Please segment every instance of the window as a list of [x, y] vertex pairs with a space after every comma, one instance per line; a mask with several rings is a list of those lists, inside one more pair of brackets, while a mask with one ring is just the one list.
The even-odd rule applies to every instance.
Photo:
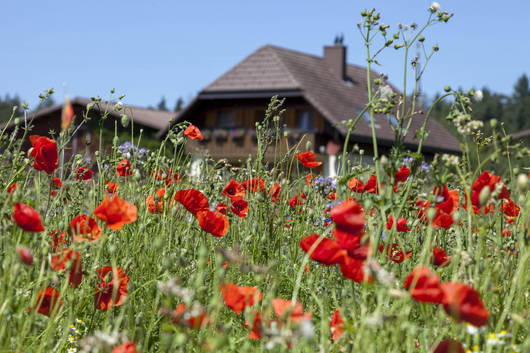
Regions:
[[231, 128], [235, 126], [235, 116], [233, 111], [222, 111], [218, 113], [217, 120], [217, 128]]
[[397, 119], [394, 115], [390, 114], [386, 114], [388, 115], [385, 115], [386, 119], [391, 123], [394, 128], [398, 127], [398, 123]]
[[[366, 110], [361, 116], [362, 119], [371, 126], [370, 116], [368, 112]], [[377, 121], [374, 116], [374, 127], [378, 129], [380, 128], [380, 126], [377, 122]], [[356, 111], [357, 115], [361, 113], [363, 109], [357, 108]]]
[[314, 114], [312, 111], [304, 110], [302, 111], [297, 111], [296, 118], [297, 116], [297, 128], [305, 132], [314, 130]]

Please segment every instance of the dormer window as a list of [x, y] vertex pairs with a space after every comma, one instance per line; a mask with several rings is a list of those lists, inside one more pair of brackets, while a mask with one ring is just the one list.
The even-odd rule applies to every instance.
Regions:
[[299, 110], [296, 115], [297, 119], [297, 128], [302, 131], [306, 132], [313, 131], [314, 129], [314, 112], [309, 110]]
[[222, 111], [218, 113], [217, 120], [217, 128], [226, 129], [235, 127], [235, 115], [233, 111]]

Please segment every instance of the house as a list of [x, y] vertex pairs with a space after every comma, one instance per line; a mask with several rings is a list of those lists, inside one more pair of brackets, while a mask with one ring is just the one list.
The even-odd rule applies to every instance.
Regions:
[[[100, 124], [103, 116], [108, 113], [102, 124], [103, 129], [102, 138], [103, 136], [102, 147], [107, 150], [112, 142], [116, 128], [119, 137], [129, 138], [132, 128], [137, 139], [142, 129], [142, 141], [153, 141], [158, 145], [157, 135], [160, 130], [167, 130], [171, 120], [176, 117], [176, 113], [136, 107], [124, 104], [122, 109], [114, 109], [115, 103], [101, 102], [96, 104], [89, 99], [78, 97], [70, 101], [74, 113], [76, 126], [80, 123], [85, 115], [91, 119], [82, 125], [72, 137], [65, 151], [65, 160], [78, 153], [89, 157], [99, 148]], [[61, 130], [61, 117], [64, 104], [58, 104], [53, 106], [41, 109], [27, 115], [26, 119], [32, 127], [29, 135], [39, 135], [55, 138]], [[5, 128], [8, 133], [16, 133], [18, 137], [22, 137], [23, 133], [24, 119], [20, 116], [18, 128], [14, 123], [0, 125], [0, 130]], [[123, 127], [122, 120], [122, 113], [134, 122]], [[23, 143], [23, 149], [27, 150], [31, 146], [27, 138]], [[91, 108], [87, 110], [87, 104], [92, 104]]]
[[[306, 142], [309, 141], [319, 160], [324, 162], [321, 172], [328, 175], [336, 175], [336, 155], [343, 145], [347, 129], [341, 122], [356, 117], [368, 102], [366, 76], [366, 69], [359, 66], [347, 64], [346, 57], [347, 48], [339, 42], [332, 46], [325, 46], [323, 58], [270, 45], [262, 46], [202, 90], [193, 101], [180, 112], [177, 121], [189, 121], [200, 128], [205, 138], [202, 142], [190, 141], [186, 147], [188, 152], [197, 156], [208, 154], [215, 158], [225, 158], [236, 164], [257, 152], [257, 145], [254, 133], [255, 124], [263, 118], [265, 110], [273, 94], [286, 99], [285, 125], [291, 145], [302, 140], [300, 150], [305, 150]], [[461, 153], [459, 142], [432, 117], [426, 127], [430, 133], [423, 145], [423, 153], [432, 157], [434, 153]], [[386, 154], [394, 143], [394, 135], [391, 126], [397, 122], [394, 116], [386, 117], [379, 114], [376, 118], [376, 136], [379, 150]], [[356, 143], [369, 157], [373, 152], [369, 114], [364, 114], [350, 137], [350, 147]], [[405, 146], [413, 150], [417, 149], [418, 140], [414, 138], [414, 133], [423, 123], [425, 116], [418, 114], [413, 119], [410, 131], [404, 141]], [[394, 87], [394, 92], [399, 93]]]
[[521, 142], [523, 145], [530, 146], [530, 129], [525, 130], [521, 131], [512, 134], [512, 138], [514, 141], [515, 142]]

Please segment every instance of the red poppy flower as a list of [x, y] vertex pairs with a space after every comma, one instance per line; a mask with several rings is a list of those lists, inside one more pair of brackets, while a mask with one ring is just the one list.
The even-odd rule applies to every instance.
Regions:
[[511, 236], [512, 234], [512, 233], [509, 229], [505, 228], [506, 229], [503, 229], [502, 234], [503, 238], [505, 236]]
[[159, 169], [155, 169], [151, 174], [154, 178], [154, 179], [159, 180], [159, 181], [164, 179], [163, 175], [163, 171]]
[[131, 341], [128, 341], [124, 343], [113, 348], [112, 353], [138, 353], [138, 351], [136, 348], [135, 344]]
[[231, 283], [227, 283], [229, 284], [219, 286], [222, 293], [225, 304], [237, 314], [239, 315], [246, 307], [250, 307], [261, 300], [263, 296], [261, 292], [257, 288], [249, 286], [244, 286], [240, 287]]
[[61, 250], [56, 254], [52, 256], [51, 263], [51, 267], [56, 271], [65, 270], [67, 261], [70, 261], [71, 263], [69, 279], [69, 285], [74, 288], [78, 287], [82, 280], [82, 265], [80, 253], [78, 251], [66, 248]]
[[92, 177], [94, 173], [91, 169], [87, 169], [89, 168], [83, 166], [83, 167], [78, 168], [76, 171], [76, 180], [81, 180], [88, 181], [92, 180]]
[[520, 211], [520, 207], [514, 203], [511, 199], [507, 199], [509, 200], [503, 202], [502, 205], [502, 210], [506, 216], [506, 220], [509, 224], [510, 223], [514, 222], [519, 215]]
[[366, 276], [364, 272], [364, 261], [360, 260], [354, 258], [349, 256], [345, 256], [340, 264], [340, 268], [343, 276], [358, 283], [365, 281], [371, 282], [372, 279]]
[[16, 252], [17, 252], [21, 260], [22, 261], [27, 265], [32, 265], [34, 261], [32, 253], [28, 248], [21, 246], [17, 246], [16, 248]]
[[312, 183], [313, 177], [314, 176], [310, 173], [306, 176], [305, 181], [307, 186], [310, 187]]
[[405, 182], [408, 178], [411, 172], [409, 168], [408, 168], [404, 165], [403, 164], [399, 170], [395, 172], [395, 183], [401, 182]]
[[184, 130], [184, 135], [191, 139], [196, 139], [200, 141], [204, 140], [203, 139], [203, 137], [199, 129], [194, 125], [190, 123], [188, 127]]
[[404, 286], [407, 290], [411, 290], [411, 294], [414, 299], [421, 302], [432, 303], [442, 303], [444, 297], [444, 293], [439, 282], [439, 277], [436, 273], [432, 273], [426, 266], [419, 266], [412, 271], [405, 280]]
[[[259, 340], [261, 337], [262, 327], [262, 323], [260, 315], [257, 309], [254, 313], [253, 322], [250, 334], [249, 334], [248, 338], [255, 340]], [[249, 328], [248, 322], [246, 320], [243, 325], [247, 328]]]
[[[392, 261], [396, 263], [400, 263], [407, 259], [412, 255], [412, 251], [405, 252], [400, 248], [398, 244], [394, 243], [393, 245], [388, 244], [386, 250], [386, 256]], [[381, 243], [378, 250], [382, 253], [384, 251], [384, 247]]]
[[290, 208], [295, 208], [297, 206], [302, 204], [302, 203], [299, 199], [297, 195], [289, 200], [289, 204]]
[[25, 231], [32, 232], [40, 232], [46, 230], [42, 224], [42, 220], [38, 212], [30, 206], [26, 204], [22, 203], [15, 203], [13, 217], [18, 226]]
[[98, 205], [94, 211], [94, 215], [99, 219], [105, 222], [110, 229], [117, 230], [122, 229], [124, 225], [135, 222], [137, 218], [137, 207], [130, 203], [122, 199], [118, 196], [114, 196], [109, 200], [107, 195], [100, 205]]
[[236, 201], [244, 199], [245, 195], [245, 189], [240, 183], [233, 179], [231, 179], [227, 185], [225, 187], [221, 193], [229, 197], [232, 201]]
[[443, 299], [442, 303], [445, 311], [458, 322], [465, 321], [473, 325], [478, 327], [486, 325], [488, 323], [489, 313], [485, 307], [479, 295], [474, 288], [464, 284], [456, 282], [445, 282], [440, 285], [443, 295]]
[[129, 161], [125, 158], [123, 158], [117, 165], [116, 169], [117, 171], [117, 175], [120, 176], [129, 176], [133, 174], [132, 167]]
[[271, 187], [269, 192], [270, 192], [271, 197], [271, 201], [274, 203], [278, 203], [280, 201], [279, 196], [279, 195], [281, 191], [280, 185], [278, 183], [274, 183]]
[[247, 216], [248, 210], [248, 202], [242, 199], [235, 201], [232, 198], [232, 202], [231, 210], [233, 213], [239, 217], [244, 218]]
[[364, 186], [363, 181], [357, 178], [353, 177], [349, 180], [348, 184], [348, 188], [353, 191], [356, 192], [360, 193], [364, 192]]
[[117, 183], [113, 183], [109, 181], [106, 181], [105, 184], [107, 188], [107, 192], [112, 194], [116, 193], [118, 188], [118, 184]]
[[58, 247], [60, 247], [64, 245], [67, 245], [68, 241], [68, 236], [66, 232], [61, 232], [57, 230], [54, 230], [47, 235], [52, 238], [52, 252], [56, 252]]
[[276, 316], [280, 319], [285, 319], [291, 322], [298, 322], [311, 319], [312, 315], [312, 312], [304, 313], [303, 304], [299, 302], [294, 303], [290, 300], [285, 300], [281, 298], [276, 298], [272, 300], [272, 305]]
[[447, 257], [446, 252], [442, 249], [438, 247], [434, 247], [432, 251], [432, 256], [431, 260], [434, 265], [438, 267], [445, 267], [449, 265], [451, 258], [452, 257]]
[[433, 353], [465, 353], [466, 351], [461, 343], [453, 339], [445, 339], [438, 343], [438, 344], [434, 350]]
[[443, 212], [447, 214], [452, 214], [458, 209], [459, 205], [459, 197], [458, 190], [448, 190], [447, 186], [444, 184], [442, 188], [435, 187], [433, 194], [437, 196], [438, 198], [436, 205], [436, 209]]
[[210, 209], [209, 208], [208, 199], [200, 191], [193, 189], [186, 189], [177, 191], [174, 197], [174, 200], [180, 203], [191, 213], [195, 216], [198, 212]]
[[[407, 225], [407, 220], [404, 218], [398, 218], [398, 220], [396, 226], [396, 230], [399, 232], [407, 232], [411, 230]], [[390, 215], [390, 216], [386, 225], [386, 229], [391, 230], [393, 225], [394, 219], [393, 215]]]
[[17, 183], [14, 183], [10, 185], [7, 189], [8, 194], [10, 194], [14, 192], [15, 190], [16, 192], [17, 187]]
[[304, 153], [296, 154], [295, 157], [307, 168], [314, 168], [319, 166], [323, 164], [320, 162], [316, 161], [316, 154], [313, 152], [302, 152]]
[[40, 171], [44, 171], [48, 174], [52, 174], [58, 167], [58, 153], [57, 146], [55, 141], [46, 137], [37, 135], [32, 135], [28, 137], [33, 147], [30, 152], [30, 156], [34, 157], [34, 168]]
[[63, 184], [60, 178], [56, 177], [53, 177], [52, 180], [53, 185], [52, 183], [52, 185], [57, 188], [59, 188], [63, 186]]
[[245, 190], [246, 190], [250, 192], [257, 192], [258, 190], [261, 192], [265, 190], [264, 181], [260, 176], [259, 178], [249, 179], [244, 182], [241, 184]]
[[[481, 192], [483, 188], [488, 187], [491, 193], [496, 190], [497, 184], [500, 184], [501, 193], [498, 196], [499, 199], [510, 199], [510, 193], [505, 186], [501, 181], [499, 176], [490, 173], [486, 170], [473, 182], [472, 187], [471, 198], [472, 208], [475, 213], [479, 213], [482, 209], [485, 214], [490, 212], [493, 210], [487, 205], [487, 201], [484, 205], [481, 205], [479, 197]], [[467, 207], [467, 198], [466, 203], [465, 207]]]
[[36, 304], [34, 308], [39, 313], [49, 317], [52, 314], [57, 313], [63, 302], [59, 291], [50, 285], [49, 287], [40, 290]]
[[[435, 216], [432, 222], [433, 228], [440, 228], [449, 229], [454, 222], [452, 215], [459, 207], [459, 195], [457, 190], [448, 190], [447, 186], [443, 185], [441, 188], [435, 187], [433, 194], [437, 196], [437, 201], [435, 207]], [[416, 204], [419, 208], [418, 215], [423, 222], [427, 224], [427, 211], [431, 205], [430, 201], [417, 200]]]
[[157, 189], [156, 192], [156, 203], [155, 200], [155, 196], [151, 195], [146, 198], [146, 204], [149, 212], [154, 214], [157, 213], [162, 213], [164, 208], [163, 199], [163, 197], [166, 191], [165, 188], [161, 188], [163, 189]]
[[201, 211], [196, 214], [196, 218], [198, 219], [200, 227], [205, 231], [217, 237], [221, 237], [225, 235], [228, 231], [229, 223], [227, 217], [219, 212], [215, 211], [205, 210], [207, 211]]
[[[125, 298], [128, 295], [127, 286], [129, 278], [120, 267], [116, 267], [106, 266], [97, 270], [98, 276], [101, 281], [97, 288], [97, 291], [95, 295], [95, 308], [101, 310], [108, 310], [112, 306], [118, 306], [122, 305]], [[109, 281], [106, 276], [111, 276]]]
[[336, 224], [337, 229], [359, 236], [364, 234], [364, 228], [366, 220], [363, 214], [362, 206], [354, 201], [345, 201], [340, 204], [336, 206], [331, 209], [331, 217], [332, 221]]
[[221, 202], [219, 202], [216, 208], [217, 211], [226, 216], [227, 214], [227, 205], [225, 203]]
[[[305, 253], [309, 253], [312, 260], [320, 262], [326, 265], [330, 265], [337, 264], [341, 262], [343, 257], [346, 255], [346, 251], [334, 240], [329, 238], [322, 237], [317, 234], [312, 234], [305, 237], [301, 240], [299, 244], [301, 248]], [[314, 247], [313, 251], [311, 249]], [[314, 244], [318, 242], [318, 244]]]
[[92, 241], [99, 239], [101, 235], [101, 229], [96, 222], [94, 218], [86, 215], [81, 215], [74, 218], [70, 223], [70, 228], [73, 235], [76, 241], [80, 242], [85, 240]]
[[[378, 184], [377, 179], [375, 175], [371, 175], [369, 179], [364, 186], [364, 192], [370, 193], [374, 193], [378, 194], [379, 192]], [[382, 184], [381, 187], [382, 189]]]
[[206, 325], [210, 322], [210, 318], [203, 311], [197, 314], [197, 310], [193, 309], [193, 310], [188, 309], [184, 303], [179, 303], [174, 312], [175, 316], [173, 320], [174, 323], [180, 323], [185, 322], [190, 328], [194, 329], [198, 329]]
[[332, 339], [335, 340], [339, 339], [342, 335], [344, 331], [344, 322], [340, 315], [340, 308], [339, 308], [334, 311], [334, 312], [329, 323], [332, 335]]
[[173, 172], [172, 169], [168, 169], [167, 173], [166, 171], [166, 176], [165, 183], [167, 187], [171, 186], [172, 184], [173, 183], [178, 184], [176, 183], [180, 183], [181, 179], [178, 173], [177, 172]]
[[349, 256], [359, 260], [364, 260], [367, 258], [370, 248], [368, 244], [363, 245], [361, 244], [362, 236], [349, 233], [350, 232], [345, 232], [339, 229], [334, 229], [332, 234], [341, 248], [346, 250]]

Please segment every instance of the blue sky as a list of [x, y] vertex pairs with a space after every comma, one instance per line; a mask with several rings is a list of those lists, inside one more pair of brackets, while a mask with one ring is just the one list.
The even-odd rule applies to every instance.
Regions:
[[[343, 33], [348, 50], [348, 62], [364, 65], [363, 44], [356, 26], [362, 9], [375, 7], [382, 15], [382, 22], [396, 28], [397, 23], [425, 23], [431, 1], [375, 0], [332, 0], [326, 1], [300, 0], [237, 0], [209, 1], [149, 0], [42, 1], [27, 0], [5, 2], [0, 27], [4, 47], [0, 54], [0, 94], [17, 94], [32, 104], [36, 103], [38, 93], [50, 87], [56, 90], [55, 101], [61, 101], [65, 90], [71, 97], [100, 95], [107, 99], [111, 88], [127, 95], [124, 102], [140, 106], [155, 105], [165, 95], [169, 108], [173, 107], [179, 95], [187, 102], [204, 87], [263, 44], [272, 44], [321, 56], [323, 44], [331, 44], [336, 34]], [[456, 13], [449, 23], [435, 26], [427, 32], [426, 43], [440, 45], [440, 50], [432, 61], [422, 83], [425, 92], [430, 95], [441, 91], [445, 85], [466, 88], [486, 86], [495, 91], [510, 94], [517, 78], [523, 73], [530, 74], [530, 42], [527, 24], [530, 2], [509, 0], [501, 1], [441, 1], [441, 8]], [[377, 70], [388, 74], [392, 83], [401, 86], [403, 65], [400, 52], [382, 56], [382, 65]]]

